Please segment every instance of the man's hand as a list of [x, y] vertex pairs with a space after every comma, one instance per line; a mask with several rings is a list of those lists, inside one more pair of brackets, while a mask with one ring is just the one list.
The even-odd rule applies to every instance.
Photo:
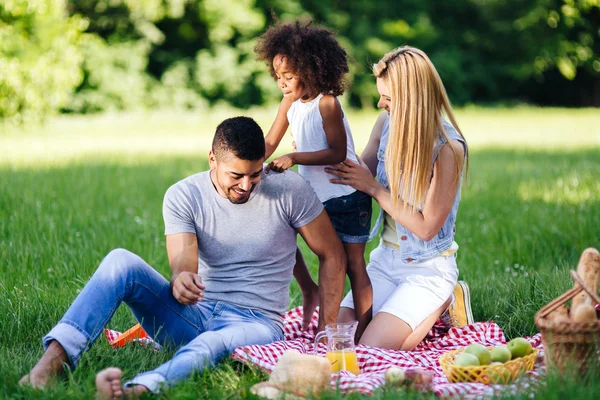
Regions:
[[185, 271], [180, 273], [171, 279], [171, 283], [172, 293], [175, 299], [182, 304], [189, 305], [195, 304], [203, 299], [205, 286], [200, 275], [190, 272]]
[[278, 172], [282, 172], [292, 167], [295, 163], [294, 159], [293, 159], [292, 155], [288, 154], [277, 158], [270, 163], [265, 169], [265, 173], [267, 173], [271, 170]]

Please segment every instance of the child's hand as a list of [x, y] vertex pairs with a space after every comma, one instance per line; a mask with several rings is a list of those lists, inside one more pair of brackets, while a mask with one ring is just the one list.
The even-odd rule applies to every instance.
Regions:
[[292, 167], [295, 163], [293, 159], [290, 155], [284, 155], [284, 156], [277, 158], [270, 163], [265, 169], [265, 173], [267, 173], [271, 170], [278, 172], [282, 172]]

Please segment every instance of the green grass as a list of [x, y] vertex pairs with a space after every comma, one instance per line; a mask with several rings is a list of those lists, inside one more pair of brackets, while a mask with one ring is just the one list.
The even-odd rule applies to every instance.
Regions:
[[[18, 389], [17, 381], [42, 354], [41, 338], [55, 324], [103, 258], [112, 248], [124, 247], [140, 255], [167, 277], [169, 272], [164, 242], [161, 206], [164, 190], [181, 178], [207, 168], [206, 156], [216, 124], [226, 117], [238, 114], [252, 114], [266, 131], [276, 110], [218, 111], [208, 115], [159, 113], [56, 118], [46, 125], [0, 134], [0, 376], [0, 398], [92, 398], [95, 372], [112, 364], [124, 368], [126, 378], [169, 359], [173, 354], [132, 346], [115, 351], [101, 338], [65, 382], [45, 392]], [[573, 285], [567, 271], [576, 267], [581, 250], [589, 246], [600, 248], [600, 114], [597, 110], [525, 109], [489, 109], [471, 108], [458, 111], [458, 117], [471, 149], [469, 185], [464, 188], [457, 226], [460, 278], [470, 283], [475, 320], [495, 320], [505, 331], [507, 338], [537, 333], [532, 317], [538, 309]], [[246, 398], [250, 384], [265, 379], [263, 374], [228, 360], [211, 370], [163, 393], [160, 398]], [[586, 389], [575, 380], [552, 378], [538, 390], [538, 398], [596, 398], [600, 392], [600, 383], [591, 379]], [[376, 112], [348, 113], [359, 152], [365, 146]], [[121, 307], [109, 325], [112, 329], [125, 330], [135, 322], [127, 307]], [[296, 283], [292, 283], [290, 307], [301, 303]], [[395, 398], [403, 393], [379, 390], [373, 398]], [[316, 274], [317, 260], [304, 248], [312, 272]], [[291, 141], [287, 138], [281, 151], [289, 150]], [[335, 393], [326, 398], [341, 398]]]

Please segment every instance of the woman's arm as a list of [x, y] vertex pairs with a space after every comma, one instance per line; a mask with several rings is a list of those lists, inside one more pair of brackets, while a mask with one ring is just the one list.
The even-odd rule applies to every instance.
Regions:
[[[460, 178], [464, 156], [464, 146], [458, 141], [454, 140], [443, 146], [434, 165], [433, 179], [429, 188], [422, 211], [412, 213], [409, 207], [402, 206], [398, 211], [392, 208], [391, 196], [389, 191], [373, 178], [369, 170], [365, 164], [359, 165], [349, 160], [333, 168], [327, 168], [326, 171], [337, 176], [337, 179], [331, 179], [332, 183], [349, 185], [372, 196], [387, 213], [422, 240], [429, 241], [438, 233], [449, 214], [453, 204]], [[456, 150], [459, 156], [457, 161], [452, 147]], [[457, 162], [459, 168], [457, 173]]]
[[274, 160], [270, 164], [270, 169], [280, 172], [297, 164], [304, 165], [327, 165], [341, 162], [346, 159], [347, 147], [347, 140], [345, 127], [343, 121], [343, 116], [341, 106], [335, 96], [329, 95], [324, 95], [319, 102], [319, 110], [321, 114], [325, 133], [328, 145], [327, 149], [311, 152], [296, 152], [287, 154]]
[[362, 154], [361, 155], [361, 159], [366, 164], [374, 177], [376, 174], [378, 161], [377, 154], [380, 144], [381, 137], [383, 128], [385, 121], [388, 117], [387, 111], [380, 114], [374, 125], [372, 129], [371, 135], [367, 144]]
[[277, 148], [281, 141], [289, 125], [287, 117], [287, 112], [291, 106], [292, 102], [286, 98], [283, 98], [278, 109], [277, 115], [265, 139], [265, 144], [266, 148], [265, 155], [265, 160], [271, 156]]

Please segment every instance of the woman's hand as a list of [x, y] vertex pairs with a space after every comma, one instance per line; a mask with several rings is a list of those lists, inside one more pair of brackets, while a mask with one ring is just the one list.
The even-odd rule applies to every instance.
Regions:
[[366, 164], [359, 158], [360, 165], [347, 158], [344, 162], [330, 166], [325, 168], [325, 172], [335, 175], [337, 179], [330, 179], [330, 182], [336, 184], [345, 184], [350, 186], [373, 197], [374, 197], [378, 189], [383, 188], [381, 184], [374, 179], [371, 172]]
[[291, 154], [288, 154], [277, 158], [267, 165], [265, 169], [265, 173], [267, 173], [271, 170], [278, 172], [282, 172], [292, 167], [292, 166], [296, 164]]

